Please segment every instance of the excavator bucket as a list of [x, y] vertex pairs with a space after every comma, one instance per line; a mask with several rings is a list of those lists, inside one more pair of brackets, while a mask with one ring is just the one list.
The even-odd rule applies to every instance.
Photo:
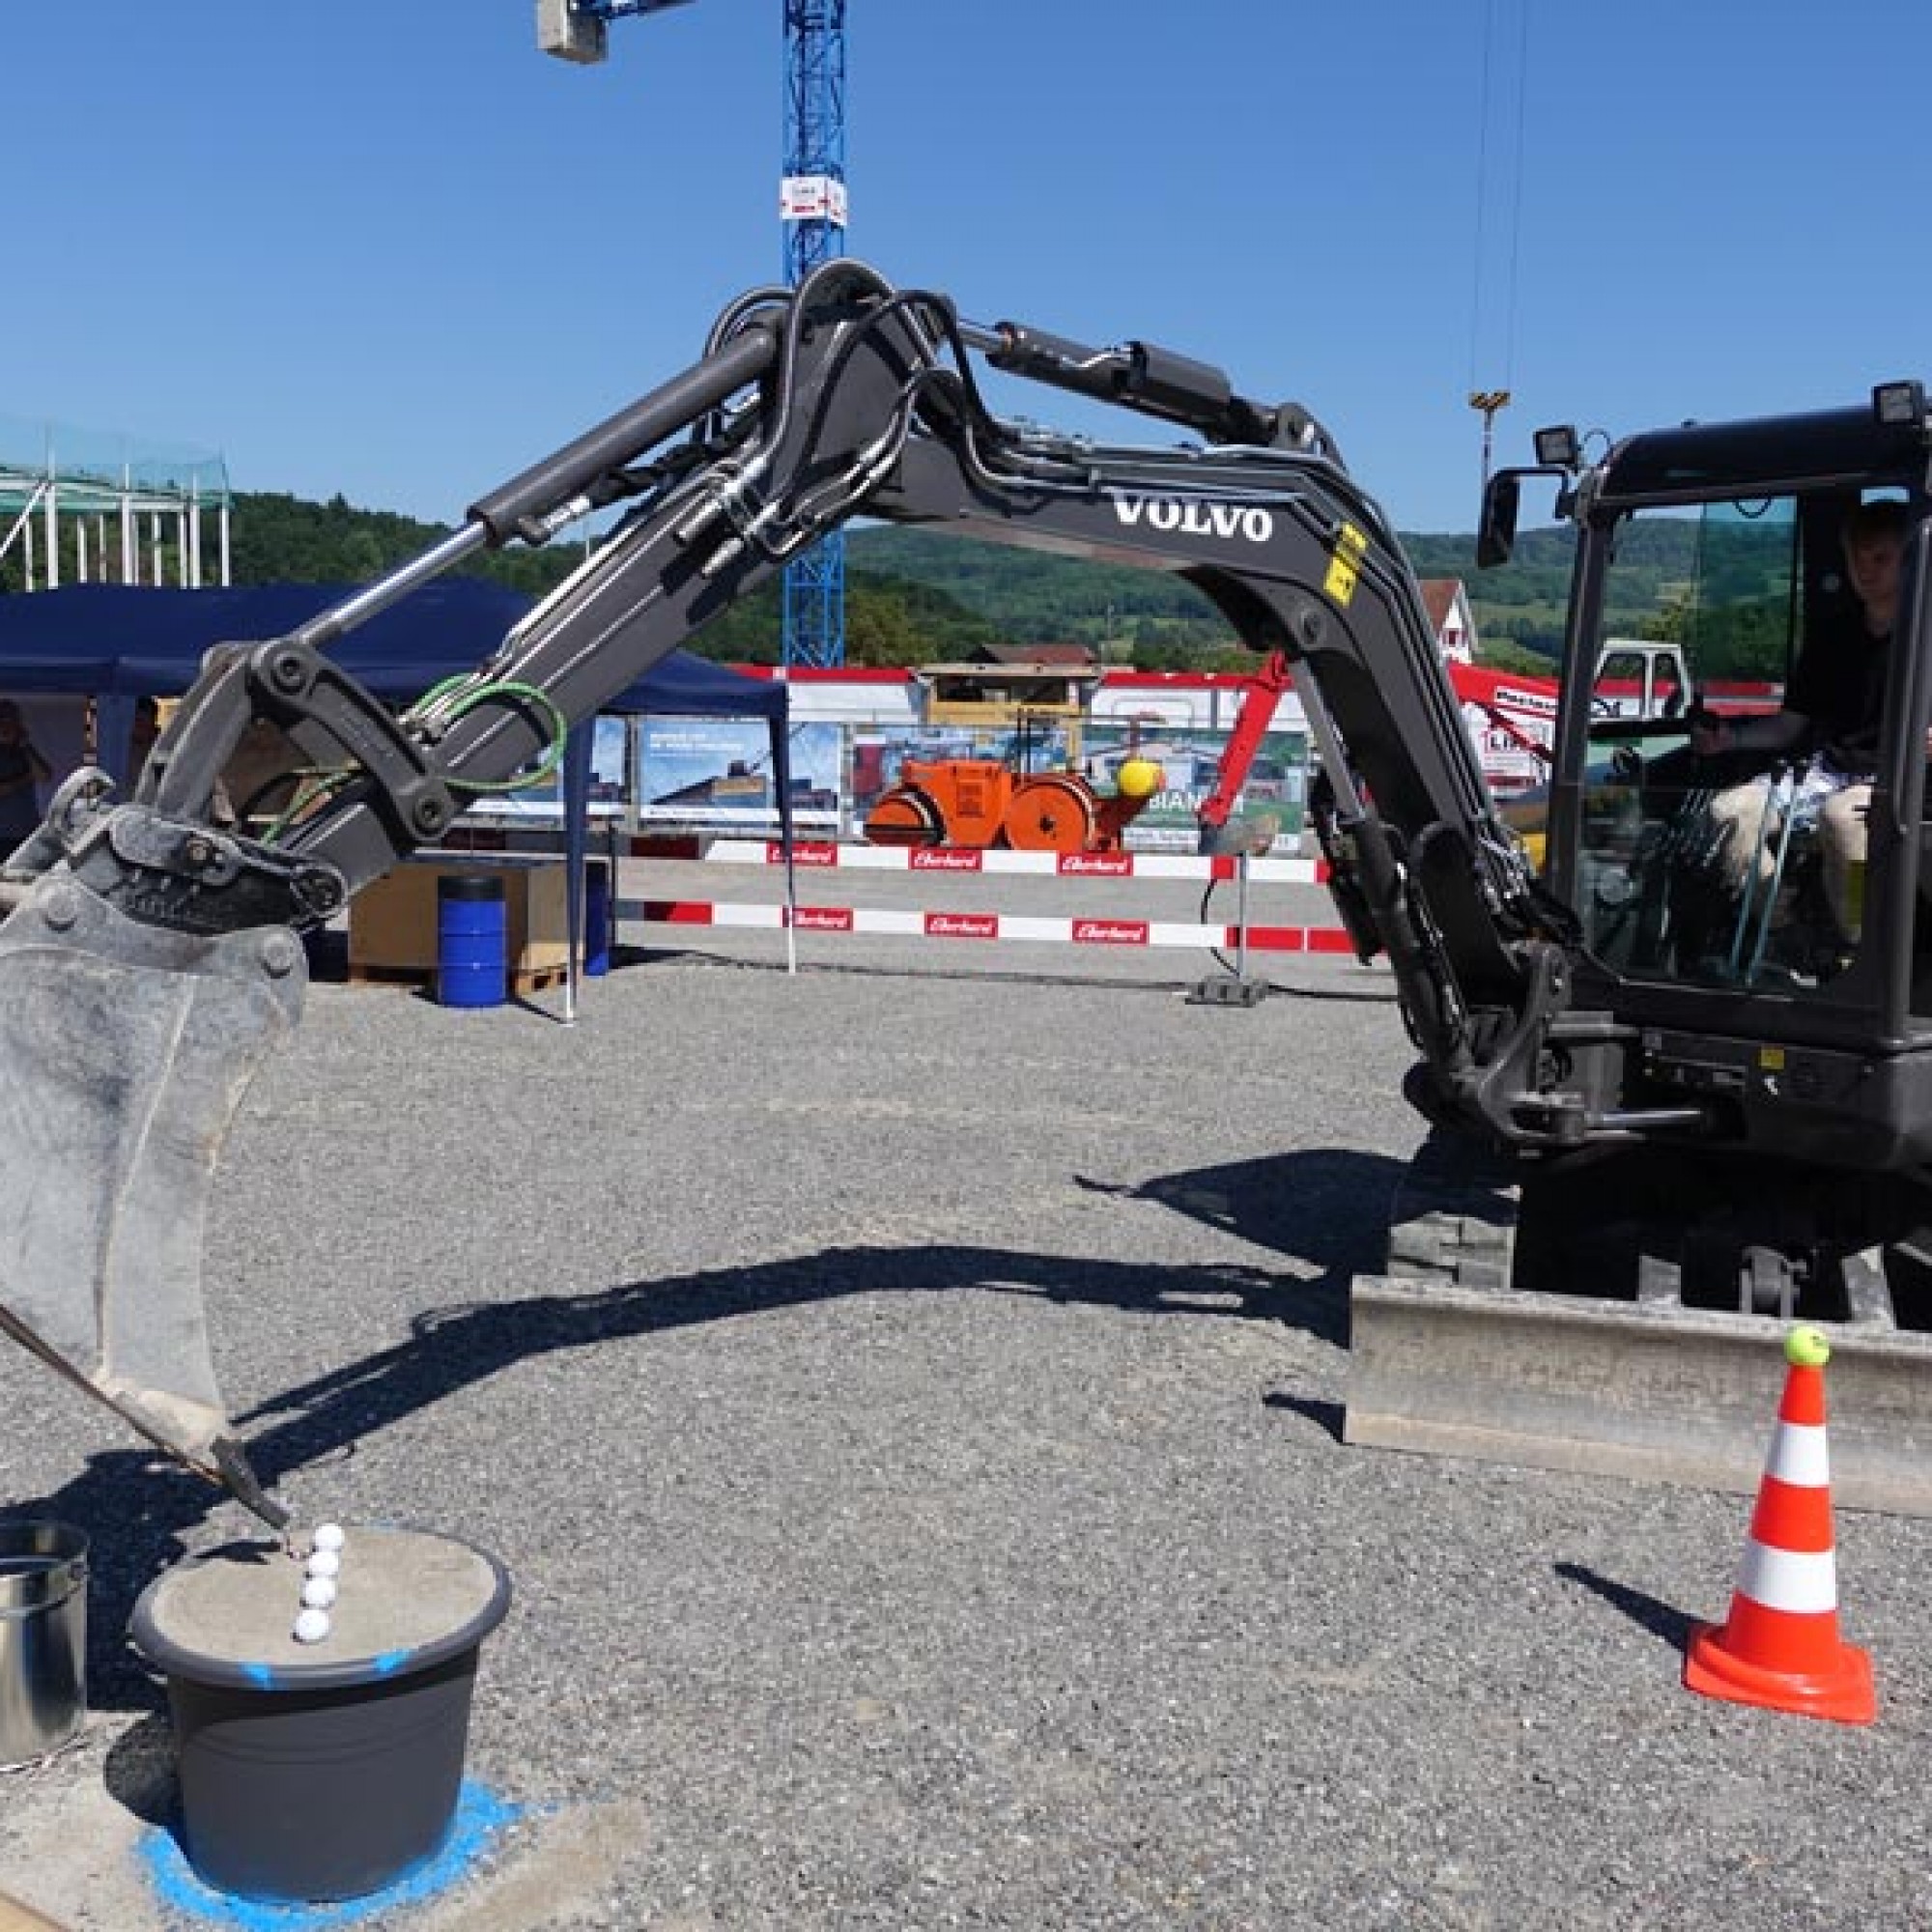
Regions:
[[113, 1408], [139, 1433], [274, 1520], [233, 1439], [211, 1360], [203, 1308], [202, 1236], [217, 1164], [235, 1111], [265, 1053], [296, 1024], [307, 979], [301, 944], [279, 925], [209, 938], [163, 930], [128, 920], [60, 866], [39, 878], [0, 929], [0, 1170], [9, 1198], [0, 1225], [0, 1327]]

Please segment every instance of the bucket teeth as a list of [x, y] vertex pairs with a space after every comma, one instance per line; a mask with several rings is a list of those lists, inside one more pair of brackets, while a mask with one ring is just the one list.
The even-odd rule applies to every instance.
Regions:
[[236, 1499], [272, 1530], [287, 1530], [292, 1519], [291, 1512], [265, 1491], [248, 1461], [243, 1447], [236, 1438], [221, 1435], [210, 1445], [219, 1476]]

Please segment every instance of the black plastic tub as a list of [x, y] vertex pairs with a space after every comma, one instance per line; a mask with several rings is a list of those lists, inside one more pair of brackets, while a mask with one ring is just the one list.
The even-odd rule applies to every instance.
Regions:
[[497, 1559], [458, 1540], [407, 1530], [352, 1526], [343, 1554], [333, 1632], [324, 1642], [298, 1645], [291, 1634], [302, 1580], [302, 1565], [272, 1544], [240, 1544], [184, 1563], [149, 1586], [136, 1605], [130, 1633], [141, 1653], [164, 1674], [178, 1750], [183, 1853], [210, 1888], [244, 1898], [290, 1903], [344, 1900], [381, 1889], [438, 1854], [455, 1822], [480, 1644], [508, 1610], [510, 1579]]

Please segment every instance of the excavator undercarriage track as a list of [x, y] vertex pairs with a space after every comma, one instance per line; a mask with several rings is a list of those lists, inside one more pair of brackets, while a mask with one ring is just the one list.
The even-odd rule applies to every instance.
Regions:
[[1786, 1202], [1783, 1245], [1731, 1239], [1725, 1215], [1754, 1195], [1759, 1235], [1780, 1183], [1761, 1169], [1672, 1174], [1659, 1156], [1612, 1157], [1550, 1175], [1511, 1163], [1453, 1135], [1435, 1135], [1403, 1181], [1394, 1209], [1387, 1273], [1354, 1279], [1345, 1437], [1348, 1442], [1557, 1470], [1608, 1474], [1749, 1492], [1760, 1480], [1783, 1372], [1779, 1341], [1794, 1317], [1818, 1323], [1830, 1337], [1833, 1492], [1843, 1506], [1932, 1517], [1932, 1355], [1925, 1246], [1916, 1236], [1917, 1189], [1855, 1177], [1825, 1195]]

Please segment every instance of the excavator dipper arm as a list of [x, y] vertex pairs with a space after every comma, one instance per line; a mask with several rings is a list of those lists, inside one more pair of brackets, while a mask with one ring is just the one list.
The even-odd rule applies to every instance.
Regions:
[[[1292, 664], [1335, 793], [1358, 948], [1386, 952], [1438, 1106], [1465, 1111], [1502, 1137], [1534, 1138], [1520, 1075], [1561, 997], [1561, 944], [1492, 807], [1406, 565], [1378, 509], [1351, 484], [1325, 432], [1298, 406], [1249, 403], [1215, 369], [1140, 343], [1099, 352], [1011, 324], [965, 325], [942, 296], [895, 289], [865, 265], [840, 260], [791, 291], [755, 291], [725, 311], [692, 368], [472, 505], [463, 526], [419, 558], [284, 638], [217, 649], [124, 803], [101, 773], [79, 774], [6, 868], [18, 904], [0, 931], [0, 1164], [15, 1193], [0, 1242], [0, 1323], [153, 1440], [274, 1520], [226, 1420], [203, 1322], [200, 1240], [227, 1130], [252, 1072], [299, 1014], [305, 976], [298, 935], [450, 825], [473, 796], [538, 768], [581, 721], [828, 531], [863, 514], [1179, 573], [1206, 591], [1252, 648]], [[540, 544], [594, 509], [630, 504], [611, 537], [476, 668], [393, 716], [327, 657], [327, 647], [357, 623], [470, 554], [517, 541]], [[972, 372], [974, 351], [996, 367], [1193, 429], [1208, 446], [1116, 447], [1022, 427], [988, 412]], [[259, 837], [215, 821], [216, 779], [253, 719], [280, 725], [326, 776]]]

